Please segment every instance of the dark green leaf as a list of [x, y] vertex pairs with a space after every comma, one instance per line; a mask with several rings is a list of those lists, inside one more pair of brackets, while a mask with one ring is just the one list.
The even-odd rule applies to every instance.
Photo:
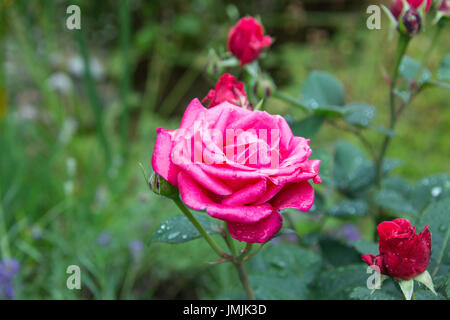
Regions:
[[381, 289], [375, 290], [372, 294], [371, 292], [373, 291], [365, 287], [356, 287], [350, 294], [350, 298], [354, 300], [402, 300], [402, 297], [399, 295], [395, 295], [385, 290], [383, 290], [383, 286]]
[[365, 240], [358, 240], [351, 243], [351, 245], [362, 255], [367, 254], [378, 255], [379, 252], [377, 243]]
[[337, 143], [334, 161], [333, 175], [333, 179], [339, 189], [350, 191], [360, 191], [370, 185], [374, 182], [375, 174], [374, 166], [372, 162], [368, 160], [364, 153], [354, 145], [344, 141], [342, 141]]
[[328, 237], [322, 237], [319, 242], [323, 258], [328, 263], [336, 267], [348, 265], [360, 262], [362, 261], [360, 254], [352, 247], [341, 241]]
[[321, 262], [320, 257], [312, 251], [291, 245], [281, 244], [279, 245], [269, 245], [263, 249], [261, 253], [250, 260], [249, 265], [249, 276], [255, 295], [259, 299], [305, 299], [309, 297], [309, 291], [308, 286], [314, 279], [320, 267]]
[[404, 198], [401, 194], [393, 190], [386, 190], [382, 189], [377, 192], [374, 198], [374, 202], [378, 205], [382, 207], [393, 211], [399, 213], [403, 213], [415, 215], [419, 213], [409, 200]]
[[306, 138], [311, 138], [317, 133], [321, 126], [324, 120], [324, 117], [315, 115], [313, 115], [305, 118], [300, 121], [293, 124], [292, 126], [292, 130], [294, 135]]
[[[186, 242], [201, 237], [201, 235], [188, 219], [183, 215], [178, 215], [168, 219], [160, 225], [149, 242], [179, 243]], [[215, 220], [211, 218], [206, 214], [196, 213], [192, 213], [203, 227], [209, 234], [219, 233], [219, 229]]]
[[331, 216], [341, 218], [356, 216], [364, 216], [367, 211], [367, 203], [363, 200], [345, 200], [334, 205], [326, 212]]
[[303, 300], [308, 298], [308, 290], [307, 285], [298, 278], [295, 274], [291, 274], [284, 276], [279, 276], [271, 274], [267, 274], [264, 272], [256, 274], [250, 274], [249, 279], [251, 284], [256, 298], [262, 300]]
[[351, 293], [355, 287], [361, 287], [366, 286], [367, 279], [370, 275], [366, 273], [367, 265], [363, 264], [357, 264], [353, 265], [349, 265], [344, 267], [335, 268], [331, 270], [324, 269], [318, 278], [316, 286], [315, 295], [316, 299], [335, 299], [337, 300], [348, 299]]
[[326, 183], [330, 178], [331, 163], [332, 161], [330, 153], [324, 149], [316, 148], [315, 148], [310, 158], [316, 160], [316, 159], [321, 160], [320, 171], [319, 169], [319, 174], [323, 182]]
[[357, 102], [353, 102], [345, 106], [345, 120], [350, 124], [354, 126], [363, 127], [367, 127], [376, 115], [376, 108], [368, 104], [364, 103]]
[[450, 180], [448, 174], [440, 174], [427, 177], [421, 180], [411, 188], [410, 196], [410, 200], [414, 207], [420, 212], [424, 210], [429, 204], [443, 199], [450, 198]]
[[447, 271], [443, 268], [442, 264], [446, 265], [450, 265], [449, 235], [450, 235], [450, 199], [445, 199], [438, 202], [431, 204], [423, 213], [416, 226], [419, 232], [427, 225], [429, 225], [429, 229], [432, 234], [432, 262], [430, 265], [429, 270], [433, 270], [437, 263], [440, 262], [442, 271], [446, 273]]

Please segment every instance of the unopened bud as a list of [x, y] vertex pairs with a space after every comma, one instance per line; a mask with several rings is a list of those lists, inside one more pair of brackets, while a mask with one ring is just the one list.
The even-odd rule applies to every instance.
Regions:
[[271, 95], [275, 90], [275, 85], [272, 79], [267, 75], [263, 75], [261, 76], [260, 76], [253, 89], [254, 89], [253, 94], [260, 99], [265, 99], [271, 96]]
[[219, 57], [213, 49], [211, 49], [209, 53], [207, 66], [206, 67], [206, 73], [212, 78], [217, 79], [223, 72], [223, 67], [221, 63], [221, 61]]
[[411, 36], [418, 34], [420, 32], [422, 24], [422, 19], [419, 13], [416, 9], [412, 8], [410, 8], [402, 17], [401, 22], [399, 25], [400, 30]]
[[166, 180], [156, 173], [153, 173], [148, 182], [150, 189], [156, 194], [170, 198], [174, 198], [178, 197], [178, 192], [179, 194], [178, 188], [172, 185]]

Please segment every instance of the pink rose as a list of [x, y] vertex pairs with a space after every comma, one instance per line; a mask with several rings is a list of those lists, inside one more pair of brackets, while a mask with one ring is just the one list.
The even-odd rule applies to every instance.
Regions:
[[208, 107], [209, 108], [215, 107], [223, 102], [228, 102], [241, 107], [246, 108], [251, 108], [245, 91], [243, 82], [238, 82], [235, 77], [227, 73], [220, 77], [215, 87], [215, 90], [210, 90], [207, 95], [202, 101], [210, 100]]
[[175, 130], [159, 128], [152, 159], [153, 169], [171, 184], [178, 187], [183, 202], [194, 210], [205, 210], [212, 217], [226, 221], [229, 230], [233, 238], [251, 243], [262, 243], [267, 241], [281, 229], [282, 217], [278, 210], [286, 208], [296, 208], [303, 211], [309, 210], [314, 200], [314, 191], [308, 180], [312, 179], [316, 184], [321, 182], [319, 175], [320, 160], [307, 160], [312, 152], [309, 146], [309, 140], [293, 136], [291, 129], [283, 117], [260, 111], [252, 111], [241, 108], [226, 102], [209, 109], [204, 108], [198, 99], [194, 99], [186, 109], [179, 128]]
[[270, 36], [264, 35], [264, 31], [263, 27], [259, 21], [252, 17], [244, 17], [239, 20], [237, 24], [230, 29], [228, 37], [227, 46], [229, 51], [240, 60], [241, 66], [256, 60], [259, 56], [263, 48], [270, 46], [272, 43], [272, 39]]

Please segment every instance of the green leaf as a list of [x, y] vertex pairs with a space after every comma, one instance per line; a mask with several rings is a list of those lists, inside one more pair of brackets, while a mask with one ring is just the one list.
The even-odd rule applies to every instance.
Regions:
[[382, 189], [375, 194], [374, 201], [376, 204], [386, 209], [391, 210], [398, 213], [403, 213], [415, 215], [418, 213], [414, 206], [410, 202], [409, 200], [404, 198], [401, 194], [393, 190], [388, 190]]
[[357, 102], [353, 102], [345, 106], [345, 120], [350, 124], [354, 126], [363, 127], [367, 127], [376, 115], [376, 108], [371, 105], [364, 103]]
[[318, 132], [324, 121], [324, 117], [315, 115], [313, 115], [305, 118], [300, 121], [293, 124], [292, 127], [292, 131], [295, 136], [298, 136], [306, 138], [311, 138]]
[[432, 234], [432, 262], [429, 268], [432, 271], [439, 262], [441, 270], [446, 273], [446, 271], [443, 265], [450, 265], [450, 252], [448, 242], [449, 242], [450, 228], [450, 199], [445, 199], [438, 202], [431, 204], [423, 213], [416, 225], [417, 229], [421, 231], [424, 226], [429, 225], [429, 229]]
[[249, 277], [256, 299], [265, 300], [303, 300], [308, 298], [308, 289], [306, 284], [293, 274], [284, 276], [271, 275], [264, 272], [257, 274], [251, 274]]
[[418, 211], [422, 211], [431, 203], [433, 203], [443, 199], [450, 198], [450, 179], [448, 174], [439, 174], [424, 178], [414, 185], [411, 189], [410, 196], [410, 200], [413, 205]]
[[370, 125], [369, 124], [368, 128], [374, 130], [387, 136], [393, 137], [395, 136], [395, 132], [392, 130], [388, 128], [382, 126]]
[[444, 81], [450, 81], [450, 54], [447, 54], [443, 59], [440, 64], [439, 68], [437, 72], [437, 78]]
[[365, 240], [358, 240], [351, 243], [354, 248], [362, 255], [367, 254], [377, 255], [379, 250], [378, 248], [378, 244], [374, 242]]
[[354, 300], [399, 300], [398, 296], [395, 295], [382, 289], [376, 290], [372, 293], [370, 292], [373, 291], [365, 287], [356, 287], [350, 294], [350, 298]]
[[334, 205], [327, 211], [328, 215], [335, 217], [341, 218], [345, 218], [355, 216], [364, 216], [367, 211], [367, 203], [363, 200], [344, 200]]
[[256, 256], [249, 261], [249, 278], [257, 299], [307, 299], [309, 296], [309, 284], [313, 281], [317, 274], [321, 263], [320, 256], [310, 250], [304, 249], [293, 245], [282, 244], [278, 245], [268, 245]]
[[436, 294], [436, 295], [431, 292], [427, 290], [416, 290], [414, 293], [414, 299], [417, 300], [446, 300], [445, 297], [440, 294]]
[[410, 279], [412, 280], [407, 280], [398, 282], [404, 296], [406, 300], [411, 300], [413, 294], [414, 288], [414, 280]]
[[320, 174], [319, 174], [323, 182], [326, 183], [330, 178], [331, 165], [332, 161], [330, 153], [324, 149], [319, 148], [315, 148], [312, 154], [309, 159], [314, 159], [321, 160], [320, 170]]
[[[410, 82], [414, 81], [420, 68], [420, 63], [416, 60], [408, 56], [404, 56], [400, 65], [399, 70], [400, 75], [409, 82]], [[431, 73], [428, 68], [424, 68], [418, 82], [421, 84], [432, 78]]]
[[359, 264], [354, 265], [349, 265], [344, 267], [340, 267], [329, 270], [324, 269], [319, 276], [316, 284], [315, 297], [317, 299], [335, 299], [337, 300], [348, 299], [351, 293], [355, 287], [365, 286], [368, 276], [366, 272], [367, 265]]
[[357, 251], [352, 247], [348, 245], [342, 241], [337, 240], [330, 237], [321, 237], [319, 242], [322, 255], [325, 261], [331, 265], [336, 267], [354, 264], [362, 261], [361, 257]]
[[341, 140], [336, 146], [336, 150], [334, 160], [333, 179], [339, 189], [350, 191], [360, 191], [374, 182], [375, 174], [375, 169], [372, 162], [368, 160], [364, 153], [358, 148], [352, 144]]
[[[307, 78], [302, 91], [301, 102], [311, 110], [313, 110], [325, 107], [319, 111], [324, 113], [331, 112], [336, 112], [335, 107], [344, 105], [344, 89], [342, 83], [329, 73], [318, 71], [313, 71]], [[325, 108], [331, 106], [329, 109]]]
[[[161, 224], [150, 240], [151, 243], [155, 242], [172, 243], [181, 243], [202, 237], [198, 231], [184, 215], [178, 215], [170, 218]], [[216, 221], [205, 214], [193, 213], [194, 216], [208, 233], [209, 234], [219, 233], [220, 231], [216, 223]]]

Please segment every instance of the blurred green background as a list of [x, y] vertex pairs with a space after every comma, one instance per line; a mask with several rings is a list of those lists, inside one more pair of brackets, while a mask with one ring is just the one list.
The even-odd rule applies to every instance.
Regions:
[[[196, 240], [182, 245], [148, 244], [151, 234], [163, 220], [178, 213], [173, 203], [150, 193], [138, 163], [150, 174], [150, 161], [157, 127], [176, 128], [187, 104], [195, 97], [203, 98], [214, 84], [204, 74], [210, 47], [225, 52], [228, 29], [241, 17], [247, 15], [259, 16], [275, 42], [261, 60], [261, 64], [273, 77], [281, 91], [297, 96], [309, 72], [316, 69], [331, 72], [344, 82], [348, 101], [367, 101], [378, 108], [377, 124], [386, 123], [388, 85], [383, 79], [383, 70], [392, 64], [395, 42], [388, 40], [388, 20], [383, 15], [382, 30], [372, 32], [366, 28], [366, 7], [378, 1], [344, 0], [215, 1], [211, 0], [124, 1], [0, 0], [0, 234], [2, 259], [14, 258], [20, 262], [20, 270], [14, 280], [15, 297], [23, 299], [62, 299], [73, 298], [96, 299], [133, 299], [220, 298], [225, 288], [240, 288], [233, 270], [223, 265], [213, 266], [207, 263], [216, 259], [203, 240]], [[430, 89], [422, 94], [404, 114], [387, 156], [404, 160], [396, 172], [412, 182], [426, 175], [450, 171], [450, 90]], [[351, 135], [326, 125], [311, 143], [312, 148], [319, 147], [332, 151], [336, 141], [343, 138], [357, 141]], [[82, 290], [66, 289], [66, 268], [74, 263], [82, 269]], [[66, 7], [75, 3], [81, 7], [81, 31], [66, 29]], [[266, 104], [268, 112], [294, 116], [299, 119], [303, 116], [278, 100], [270, 99]], [[435, 70], [444, 54], [450, 51], [447, 30], [430, 61], [430, 69]], [[412, 43], [407, 54], [420, 59], [430, 39], [420, 34]], [[374, 132], [368, 139], [379, 144], [379, 136]]]

